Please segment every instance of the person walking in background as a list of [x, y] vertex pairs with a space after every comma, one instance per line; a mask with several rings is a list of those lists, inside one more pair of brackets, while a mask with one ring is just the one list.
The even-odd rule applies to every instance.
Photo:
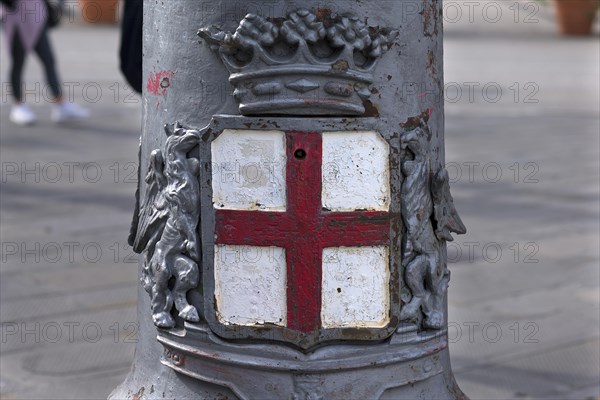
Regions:
[[143, 0], [125, 0], [124, 5], [121, 35], [120, 56], [120, 68], [126, 80], [138, 94], [142, 94], [142, 53], [143, 31]]
[[48, 34], [48, 19], [49, 11], [47, 2], [43, 0], [1, 0], [0, 14], [11, 61], [9, 76], [15, 103], [12, 108], [9, 117], [12, 122], [19, 125], [26, 125], [33, 124], [37, 119], [32, 109], [24, 101], [23, 95], [22, 78], [23, 68], [28, 54], [32, 49], [37, 53], [44, 67], [47, 82], [55, 103], [52, 107], [51, 119], [57, 123], [89, 117], [89, 111], [73, 103], [68, 102], [63, 98], [61, 86], [55, 64], [55, 60]]

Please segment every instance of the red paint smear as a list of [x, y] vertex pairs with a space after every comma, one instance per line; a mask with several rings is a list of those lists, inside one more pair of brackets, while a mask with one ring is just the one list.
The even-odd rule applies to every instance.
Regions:
[[[322, 250], [327, 247], [388, 245], [389, 241], [390, 223], [390, 215], [385, 212], [333, 212], [323, 211], [321, 206], [322, 140], [320, 133], [294, 132], [287, 132], [287, 209], [286, 213], [224, 210], [216, 210], [216, 244], [262, 246], [273, 246], [286, 248], [287, 280], [287, 307], [288, 328], [304, 332], [310, 332], [321, 328], [320, 314], [321, 308]], [[305, 159], [297, 159], [294, 155], [299, 148], [306, 152]]]
[[169, 87], [171, 83], [170, 81], [174, 74], [174, 71], [161, 71], [150, 75], [149, 79], [148, 77], [147, 88], [148, 92], [158, 96], [164, 96], [167, 92], [168, 86], [166, 87], [160, 86], [164, 79], [168, 80]]
[[430, 116], [433, 114], [434, 111], [434, 108], [432, 107], [431, 106], [428, 110], [429, 117]]

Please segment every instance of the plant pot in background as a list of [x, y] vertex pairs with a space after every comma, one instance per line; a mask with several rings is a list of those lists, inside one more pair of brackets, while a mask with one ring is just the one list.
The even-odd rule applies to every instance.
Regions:
[[119, 0], [79, 0], [83, 20], [89, 23], [114, 23], [118, 20], [119, 6]]
[[592, 32], [592, 27], [595, 16], [600, 4], [600, 0], [555, 0], [555, 4], [558, 22], [561, 33], [568, 35], [590, 35]]

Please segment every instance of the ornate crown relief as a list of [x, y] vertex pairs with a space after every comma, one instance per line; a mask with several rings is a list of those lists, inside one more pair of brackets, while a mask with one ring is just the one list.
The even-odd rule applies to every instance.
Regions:
[[198, 34], [212, 44], [230, 73], [230, 81], [235, 87], [234, 96], [240, 103], [240, 112], [245, 115], [259, 114], [336, 115], [365, 115], [365, 104], [371, 96], [369, 86], [373, 81], [373, 71], [378, 60], [393, 44], [399, 32], [388, 29], [369, 27], [355, 16], [332, 14], [318, 16], [307, 10], [299, 9], [283, 20], [268, 19], [254, 14], [247, 14], [234, 33], [226, 32], [214, 26], [200, 29]]
[[200, 249], [197, 228], [199, 220], [199, 187], [198, 183], [199, 161], [195, 158], [189, 158], [188, 154], [199, 142], [198, 131], [185, 129], [178, 124], [164, 127], [168, 137], [163, 151], [157, 149], [151, 153], [148, 171], [145, 179], [147, 186], [144, 202], [139, 209], [137, 226], [133, 226], [129, 241], [136, 253], [143, 253], [144, 264], [141, 282], [146, 291], [150, 294], [153, 320], [156, 326], [163, 328], [171, 328], [175, 326], [175, 321], [171, 315], [173, 305], [179, 312], [179, 316], [185, 320], [195, 322], [200, 319], [197, 309], [188, 302], [186, 297], [188, 291], [197, 287], [200, 279], [198, 265], [200, 258]]
[[404, 290], [402, 298], [405, 303], [401, 310], [401, 319], [416, 322], [424, 328], [441, 329], [444, 325], [444, 303], [449, 277], [445, 259], [440, 254], [440, 247], [446, 240], [452, 241], [451, 231], [462, 235], [467, 232], [455, 208], [449, 187], [447, 171], [443, 168], [435, 172], [431, 171], [430, 149], [431, 133], [423, 122], [420, 127], [404, 133], [401, 137], [401, 146], [405, 153], [401, 167], [404, 178], [402, 186], [402, 213], [406, 232], [403, 245], [404, 282], [409, 290]]

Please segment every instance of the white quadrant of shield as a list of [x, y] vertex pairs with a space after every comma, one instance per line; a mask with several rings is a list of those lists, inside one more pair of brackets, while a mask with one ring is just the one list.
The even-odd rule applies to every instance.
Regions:
[[337, 132], [323, 132], [322, 201], [323, 208], [333, 211], [343, 211], [364, 210], [389, 211], [391, 193], [390, 186], [389, 157], [389, 144], [375, 131], [337, 131]]
[[262, 131], [225, 129], [211, 145], [212, 153], [212, 174], [213, 204], [217, 209], [280, 211], [284, 211], [286, 207], [286, 158], [285, 135], [282, 131]]
[[250, 326], [268, 323], [285, 326], [287, 321], [287, 281], [285, 249], [277, 247], [268, 247], [225, 245], [216, 245], [214, 263], [216, 308], [218, 321], [226, 325], [239, 325]]
[[389, 251], [387, 246], [366, 246], [362, 247], [350, 247], [328, 248], [323, 249], [322, 296], [321, 319], [323, 328], [354, 327], [385, 327], [389, 322], [390, 301], [389, 286], [390, 275], [389, 268]]

